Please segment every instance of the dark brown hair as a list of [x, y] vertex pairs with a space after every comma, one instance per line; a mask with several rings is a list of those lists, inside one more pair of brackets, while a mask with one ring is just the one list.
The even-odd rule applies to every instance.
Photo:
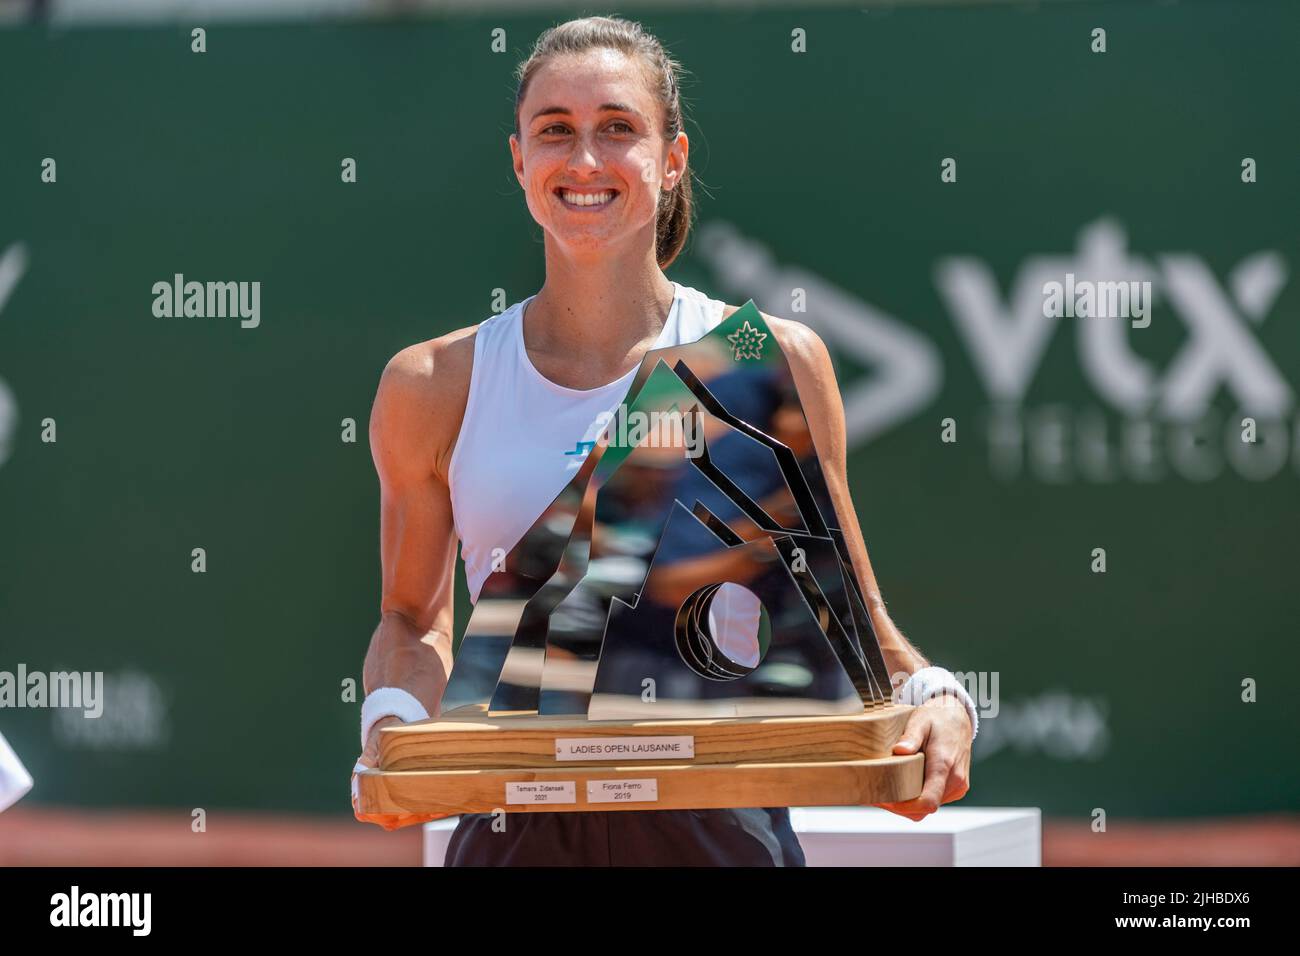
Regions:
[[[659, 40], [635, 22], [615, 17], [593, 16], [568, 21], [546, 30], [537, 40], [531, 53], [516, 69], [515, 132], [519, 135], [520, 109], [531, 78], [550, 59], [559, 55], [580, 53], [595, 48], [609, 48], [641, 60], [649, 67], [652, 83], [665, 117], [663, 132], [665, 138], [675, 137], [684, 127], [678, 80], [684, 70], [666, 51]], [[656, 224], [656, 258], [660, 268], [667, 268], [684, 247], [689, 232], [693, 210], [692, 171], [688, 163], [684, 176], [672, 190], [661, 194]]]

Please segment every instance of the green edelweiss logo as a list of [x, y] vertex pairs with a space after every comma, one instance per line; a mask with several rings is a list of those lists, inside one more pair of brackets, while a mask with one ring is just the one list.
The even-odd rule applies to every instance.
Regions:
[[746, 319], [742, 327], [726, 337], [731, 344], [734, 359], [761, 358], [761, 351], [764, 341], [768, 334], [760, 331], [752, 326]]

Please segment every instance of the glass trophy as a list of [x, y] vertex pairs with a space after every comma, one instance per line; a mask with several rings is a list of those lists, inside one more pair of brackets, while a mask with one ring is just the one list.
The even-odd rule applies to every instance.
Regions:
[[912, 708], [891, 703], [892, 688], [787, 360], [752, 299], [700, 340], [647, 352], [625, 398], [577, 471], [484, 583], [458, 646], [438, 718], [381, 729], [379, 767], [358, 774], [359, 813], [416, 815], [410, 823], [462, 813], [872, 804], [909, 799], [921, 793], [924, 755], [892, 755]]

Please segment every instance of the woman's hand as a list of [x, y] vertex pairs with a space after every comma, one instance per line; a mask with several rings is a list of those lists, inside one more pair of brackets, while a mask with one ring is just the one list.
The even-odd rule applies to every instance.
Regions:
[[404, 723], [399, 717], [387, 716], [375, 722], [370, 731], [366, 746], [357, 761], [352, 775], [351, 790], [354, 815], [358, 821], [375, 823], [390, 831], [400, 827], [424, 821], [432, 818], [427, 815], [401, 813], [397, 814], [364, 814], [358, 811], [358, 790], [357, 771], [371, 769], [378, 765], [380, 730], [384, 727]]
[[893, 748], [893, 753], [897, 755], [916, 753], [920, 749], [925, 753], [925, 776], [921, 795], [910, 800], [875, 805], [918, 821], [939, 808], [942, 804], [961, 799], [969, 790], [972, 732], [970, 717], [962, 701], [952, 694], [938, 694], [913, 709], [903, 734]]

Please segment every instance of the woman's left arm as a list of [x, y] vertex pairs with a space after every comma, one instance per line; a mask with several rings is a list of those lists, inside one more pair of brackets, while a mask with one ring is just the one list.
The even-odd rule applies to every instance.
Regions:
[[[762, 314], [787, 357], [827, 484], [889, 675], [895, 682], [930, 664], [928, 660], [913, 646], [890, 619], [867, 554], [847, 483], [847, 445], [844, 409], [829, 352], [819, 336], [804, 324]], [[973, 727], [964, 705], [952, 694], [939, 694], [915, 708], [893, 753], [907, 754], [922, 750], [925, 755], [925, 777], [921, 795], [913, 800], [877, 805], [918, 821], [945, 803], [960, 799], [968, 792]]]

